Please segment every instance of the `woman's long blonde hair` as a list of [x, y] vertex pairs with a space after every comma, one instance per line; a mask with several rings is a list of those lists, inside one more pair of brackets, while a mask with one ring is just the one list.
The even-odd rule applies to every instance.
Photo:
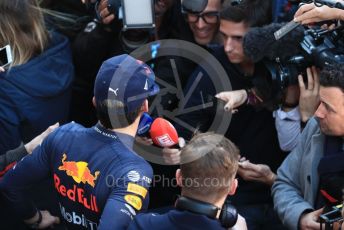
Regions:
[[13, 59], [11, 66], [14, 66], [24, 64], [34, 57], [42, 53], [48, 45], [49, 39], [48, 31], [45, 27], [42, 11], [39, 7], [37, 0], [0, 0], [0, 47], [2, 47], [9, 44], [11, 47]]

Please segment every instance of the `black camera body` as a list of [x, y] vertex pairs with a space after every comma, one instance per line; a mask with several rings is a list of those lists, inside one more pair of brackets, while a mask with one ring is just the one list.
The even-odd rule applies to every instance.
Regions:
[[[141, 46], [149, 42], [152, 37], [153, 31], [155, 27], [154, 5], [156, 0], [155, 1], [147, 0], [144, 2], [140, 1], [142, 5], [138, 5], [137, 1], [133, 0], [129, 1], [121, 0], [108, 0], [107, 8], [110, 14], [114, 14], [117, 21], [108, 26], [113, 30], [119, 30], [119, 39], [123, 48], [124, 52], [129, 53]], [[97, 13], [98, 20], [101, 20], [101, 18], [98, 11], [98, 7], [100, 3], [100, 0], [97, 0], [95, 6], [94, 6]], [[143, 22], [139, 20], [142, 15], [145, 15]], [[117, 28], [120, 23], [121, 28]], [[141, 9], [138, 11], [137, 9]]]
[[320, 215], [319, 218], [321, 228], [319, 229], [322, 229], [322, 224], [325, 224], [325, 230], [329, 229], [333, 229], [333, 224], [336, 222], [342, 221], [343, 220], [342, 213], [343, 204], [339, 204], [341, 205], [333, 206], [326, 212]]
[[271, 60], [265, 59], [264, 62], [271, 75], [272, 83], [272, 87], [277, 87], [275, 91], [282, 91], [290, 85], [298, 84], [298, 75], [305, 75], [306, 67], [315, 66], [321, 69], [327, 66], [335, 63], [344, 64], [344, 26], [342, 25], [333, 30], [321, 29], [310, 29], [305, 31], [303, 39], [299, 45], [299, 47], [295, 47], [295, 49], [300, 49], [300, 54], [290, 57], [282, 59], [276, 56], [275, 60]]

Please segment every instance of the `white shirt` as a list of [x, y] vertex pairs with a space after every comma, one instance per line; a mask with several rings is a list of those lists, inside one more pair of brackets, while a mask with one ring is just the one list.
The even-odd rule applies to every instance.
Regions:
[[296, 146], [300, 135], [301, 133], [301, 116], [299, 111], [299, 107], [296, 107], [290, 111], [286, 112], [281, 109], [274, 111], [275, 122], [275, 126], [277, 131], [280, 148], [284, 151], [289, 151], [293, 150]]

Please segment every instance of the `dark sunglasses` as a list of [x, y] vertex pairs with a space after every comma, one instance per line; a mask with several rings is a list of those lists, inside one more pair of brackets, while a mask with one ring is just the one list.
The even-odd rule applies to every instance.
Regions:
[[186, 21], [192, 23], [196, 23], [198, 22], [201, 17], [205, 23], [210, 24], [214, 24], [218, 23], [219, 19], [219, 12], [215, 11], [210, 11], [212, 12], [198, 13], [185, 13], [185, 17]]

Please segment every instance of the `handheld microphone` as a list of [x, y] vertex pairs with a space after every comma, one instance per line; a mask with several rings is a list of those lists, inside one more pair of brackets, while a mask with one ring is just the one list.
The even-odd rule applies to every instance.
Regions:
[[153, 120], [148, 113], [143, 113], [140, 119], [138, 128], [137, 133], [138, 136], [140, 136], [144, 137], [149, 135], [149, 131], [151, 126], [153, 122]]
[[280, 29], [286, 24], [282, 23], [272, 23], [272, 24], [260, 27], [251, 28], [244, 37], [243, 44], [244, 52], [246, 56], [250, 58], [253, 62], [257, 62], [261, 60], [266, 57], [272, 60], [276, 59], [278, 57], [284, 59], [299, 54], [301, 50], [300, 43], [304, 37], [304, 29], [302, 26], [298, 26], [291, 31], [287, 34], [278, 40], [275, 39], [274, 33]]
[[172, 124], [168, 121], [162, 118], [156, 118], [151, 125], [150, 131], [149, 132], [151, 137], [154, 144], [161, 147], [170, 147], [175, 145], [178, 144], [178, 135], [176, 130]]

